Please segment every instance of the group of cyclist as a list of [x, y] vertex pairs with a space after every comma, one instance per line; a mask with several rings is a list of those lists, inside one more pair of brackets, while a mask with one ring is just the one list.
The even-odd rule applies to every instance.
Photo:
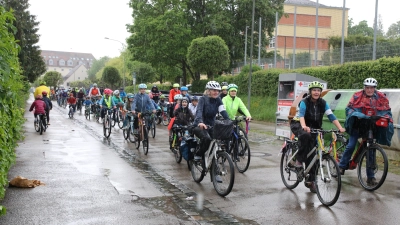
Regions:
[[[139, 92], [135, 94], [122, 92], [118, 90], [113, 91], [107, 88], [102, 93], [95, 83], [86, 96], [82, 89], [75, 93], [71, 90], [66, 90], [61, 86], [57, 92], [59, 104], [68, 97], [68, 103], [75, 109], [77, 102], [81, 102], [85, 105], [91, 105], [91, 112], [95, 111], [94, 105], [99, 104], [101, 111], [101, 118], [104, 119], [105, 110], [121, 108], [123, 115], [148, 112], [158, 113], [166, 107], [170, 110], [168, 112], [174, 125], [190, 125], [194, 126], [193, 133], [201, 140], [199, 151], [195, 152], [194, 160], [200, 160], [210, 145], [213, 130], [208, 128], [214, 126], [217, 114], [226, 120], [233, 120], [238, 112], [243, 113], [248, 121], [252, 120], [250, 113], [239, 97], [237, 97], [238, 86], [224, 82], [220, 84], [215, 81], [209, 81], [205, 87], [205, 94], [200, 97], [188, 95], [188, 88], [175, 83], [169, 93], [168, 100], [154, 85], [149, 91], [146, 84], [138, 84]], [[304, 162], [308, 166], [307, 155], [315, 143], [316, 135], [310, 133], [312, 129], [321, 129], [324, 113], [337, 128], [342, 133], [347, 131], [350, 135], [349, 141], [339, 163], [341, 175], [347, 169], [358, 138], [360, 137], [361, 127], [354, 113], [361, 113], [369, 116], [378, 115], [386, 117], [393, 122], [388, 99], [384, 94], [376, 90], [378, 83], [375, 78], [368, 78], [363, 81], [364, 88], [353, 95], [347, 106], [345, 128], [343, 128], [325, 100], [321, 98], [323, 86], [319, 81], [311, 82], [308, 87], [308, 95], [300, 102], [297, 114], [290, 123], [291, 130], [298, 137], [300, 148], [293, 166], [302, 167]], [[35, 91], [35, 100], [30, 109], [31, 112], [35, 107], [35, 114], [46, 113], [49, 125], [49, 111], [52, 107], [51, 101], [46, 97], [50, 91], [43, 81]], [[312, 193], [316, 191], [313, 169], [305, 184]], [[377, 183], [373, 172], [368, 168], [367, 173], [368, 178], [367, 183], [373, 185]], [[389, 145], [393, 133], [389, 133], [381, 143]], [[134, 117], [125, 117], [122, 129], [126, 129], [129, 121]], [[134, 133], [137, 133], [138, 121], [134, 119]]]

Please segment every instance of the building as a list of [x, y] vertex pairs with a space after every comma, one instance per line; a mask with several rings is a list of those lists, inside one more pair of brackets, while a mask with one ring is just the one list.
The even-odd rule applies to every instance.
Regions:
[[[329, 51], [329, 36], [342, 36], [342, 27], [343, 7], [333, 7], [319, 4], [318, 9], [318, 37], [317, 44], [318, 48], [317, 63], [314, 59], [316, 32], [316, 9], [317, 3], [309, 0], [286, 0], [284, 4], [284, 9], [285, 15], [279, 19], [277, 30], [277, 37], [271, 38], [269, 46], [267, 46], [267, 51], [274, 51], [275, 47], [284, 60], [277, 62], [277, 68], [293, 68], [290, 55], [291, 57], [295, 46], [295, 54], [307, 52], [312, 56], [308, 66], [317, 66], [322, 64], [321, 58], [325, 52]], [[347, 37], [348, 21], [348, 10], [346, 7], [345, 12], [345, 22], [344, 33]], [[268, 63], [268, 67], [273, 67], [273, 64]], [[296, 22], [294, 19], [296, 16]]]
[[[66, 82], [64, 82], [64, 86], [68, 87], [70, 82], [76, 81], [83, 80], [88, 77], [87, 72], [90, 68], [95, 60], [94, 56], [90, 53], [65, 52], [59, 51], [42, 50], [41, 55], [46, 64], [47, 68], [46, 72], [53, 71], [60, 72]], [[79, 71], [79, 76], [77, 75]]]

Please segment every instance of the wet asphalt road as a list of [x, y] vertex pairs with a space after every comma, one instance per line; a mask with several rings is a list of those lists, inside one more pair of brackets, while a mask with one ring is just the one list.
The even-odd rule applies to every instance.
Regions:
[[[17, 149], [17, 162], [8, 175], [10, 179], [18, 175], [43, 181], [47, 185], [31, 189], [8, 188], [5, 199], [0, 203], [7, 207], [7, 215], [0, 219], [0, 224], [205, 224], [227, 224], [231, 223], [256, 224], [397, 224], [400, 217], [400, 176], [389, 174], [383, 186], [375, 192], [364, 191], [358, 182], [355, 171], [346, 171], [346, 175], [342, 177], [342, 190], [338, 202], [330, 208], [324, 206], [319, 202], [318, 197], [301, 184], [294, 190], [287, 189], [282, 183], [279, 172], [279, 159], [278, 155], [282, 142], [272, 135], [273, 127], [254, 123], [250, 125], [252, 131], [250, 136], [252, 156], [249, 170], [243, 174], [236, 173], [234, 186], [232, 191], [225, 199], [217, 195], [208, 174], [200, 184], [194, 182], [184, 160], [178, 165], [169, 149], [166, 126], [158, 125], [155, 139], [150, 139], [149, 152], [147, 156], [123, 139], [122, 131], [116, 125], [109, 139], [103, 138], [102, 126], [93, 119], [89, 121], [77, 113], [74, 120], [67, 119], [67, 110], [55, 106], [51, 113], [51, 124], [48, 132], [41, 136], [33, 130], [33, 115], [26, 112], [27, 122], [24, 127], [26, 131], [26, 138]], [[196, 199], [198, 195], [204, 196], [203, 209], [198, 210]], [[187, 200], [192, 195], [194, 200]]]

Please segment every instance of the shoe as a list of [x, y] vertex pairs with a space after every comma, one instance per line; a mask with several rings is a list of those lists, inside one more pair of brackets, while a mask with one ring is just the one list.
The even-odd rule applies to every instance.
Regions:
[[377, 179], [373, 177], [371, 178], [367, 178], [367, 184], [370, 186], [374, 186], [378, 184], [379, 183], [375, 180]]
[[316, 193], [316, 187], [315, 182], [311, 182], [313, 181], [309, 182], [305, 182], [305, 186], [310, 189], [310, 190], [312, 193]]
[[215, 178], [215, 179], [218, 183], [222, 183], [222, 179], [220, 175], [216, 175]]
[[203, 158], [200, 156], [199, 156], [195, 155], [194, 157], [194, 161], [199, 161]]

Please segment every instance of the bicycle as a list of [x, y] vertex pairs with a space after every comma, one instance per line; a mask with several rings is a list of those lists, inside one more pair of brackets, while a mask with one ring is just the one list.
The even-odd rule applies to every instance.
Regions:
[[246, 133], [239, 129], [240, 128], [239, 123], [244, 120], [246, 120], [246, 125], [248, 122], [245, 116], [236, 116], [234, 120], [232, 120], [234, 124], [234, 128], [229, 142], [228, 149], [228, 154], [230, 154], [236, 166], [236, 167], [240, 173], [244, 173], [248, 168], [250, 163], [251, 154], [250, 153], [250, 147], [248, 143], [247, 138], [243, 135]]
[[107, 107], [106, 112], [104, 117], [103, 126], [103, 132], [105, 137], [108, 138], [110, 136], [112, 127], [112, 117], [113, 109], [108, 109]]
[[139, 130], [137, 135], [136, 148], [139, 149], [140, 145], [140, 140], [142, 143], [142, 145], [144, 153], [146, 156], [148, 153], [148, 149], [149, 145], [148, 140], [148, 127], [146, 126], [146, 122], [145, 117], [151, 115], [151, 113], [147, 112], [143, 113], [138, 113], [138, 120]]
[[80, 116], [82, 113], [82, 105], [83, 99], [82, 98], [78, 98], [77, 101], [77, 111], [79, 111]]
[[136, 143], [138, 140], [138, 136], [134, 134], [134, 121], [135, 117], [130, 110], [128, 113], [127, 111], [126, 117], [127, 115], [130, 119], [128, 126], [128, 128], [123, 130], [123, 135], [126, 141], [128, 138], [131, 143]]
[[[386, 178], [388, 170], [388, 161], [387, 156], [383, 148], [379, 146], [374, 138], [374, 130], [381, 125], [376, 121], [383, 120], [387, 122], [382, 122], [387, 125], [389, 119], [384, 117], [378, 116], [372, 116], [370, 117], [361, 119], [360, 124], [364, 124], [366, 129], [365, 129], [363, 134], [361, 134], [363, 140], [359, 144], [358, 148], [356, 148], [349, 163], [348, 169], [351, 170], [357, 169], [357, 173], [358, 179], [360, 183], [363, 188], [369, 191], [373, 191], [379, 188], [384, 182]], [[375, 185], [371, 185], [368, 181], [367, 170], [369, 170], [373, 173], [375, 178], [377, 182]], [[344, 150], [342, 151], [338, 151], [334, 153], [334, 157], [339, 159]], [[358, 129], [361, 131], [362, 129]]]
[[94, 112], [94, 116], [96, 120], [96, 121], [100, 123], [101, 111], [100, 105], [98, 104], [97, 103], [94, 107], [95, 112], [94, 110], [93, 114]]
[[[339, 131], [311, 129], [311, 134], [317, 134], [316, 146], [307, 154], [307, 158], [313, 157], [307, 168], [301, 167], [297, 167], [294, 165], [296, 156], [299, 150], [298, 142], [295, 137], [295, 140], [286, 139], [280, 153], [281, 154], [280, 169], [281, 178], [284, 184], [289, 189], [295, 189], [301, 181], [308, 178], [310, 170], [315, 166], [315, 183], [317, 196], [321, 203], [326, 206], [333, 206], [339, 198], [341, 186], [341, 176], [338, 164], [325, 148], [323, 135], [332, 132], [337, 132]], [[328, 191], [334, 191], [331, 193]]]
[[[223, 149], [221, 147], [224, 141], [220, 139], [216, 139], [216, 133], [214, 129], [214, 136], [210, 144], [208, 149], [200, 161], [196, 161], [192, 158], [189, 163], [191, 170], [191, 174], [195, 182], [200, 183], [209, 170], [210, 172], [210, 178], [215, 190], [216, 190], [217, 194], [223, 197], [229, 194], [233, 188], [235, 176], [234, 167], [232, 160], [227, 152]], [[195, 151], [198, 151], [200, 144], [198, 144]], [[207, 129], [211, 129], [213, 127], [209, 126]]]
[[175, 124], [174, 124], [172, 128], [172, 140], [170, 140], [170, 148], [173, 153], [174, 153], [174, 157], [177, 163], [180, 163], [182, 159], [182, 155], [180, 149], [181, 144], [183, 136], [189, 136], [188, 132], [188, 126], [183, 126]]
[[45, 114], [37, 114], [35, 117], [34, 124], [35, 130], [36, 132], [40, 132], [40, 134], [41, 136], [43, 132], [46, 132], [47, 127], [46, 116]]
[[115, 124], [118, 124], [118, 126], [121, 130], [123, 126], [122, 111], [123, 103], [118, 103], [117, 108], [113, 111], [112, 120], [112, 127], [115, 127]]
[[156, 118], [155, 113], [154, 115], [153, 113], [149, 116], [144, 117], [146, 118], [148, 130], [150, 130], [152, 137], [155, 138], [156, 132]]
[[89, 120], [90, 120], [90, 116], [91, 112], [90, 113], [91, 109], [91, 106], [89, 105], [85, 105], [85, 118]]
[[69, 106], [69, 111], [68, 115], [70, 119], [72, 119], [74, 114], [74, 110], [72, 105]]

